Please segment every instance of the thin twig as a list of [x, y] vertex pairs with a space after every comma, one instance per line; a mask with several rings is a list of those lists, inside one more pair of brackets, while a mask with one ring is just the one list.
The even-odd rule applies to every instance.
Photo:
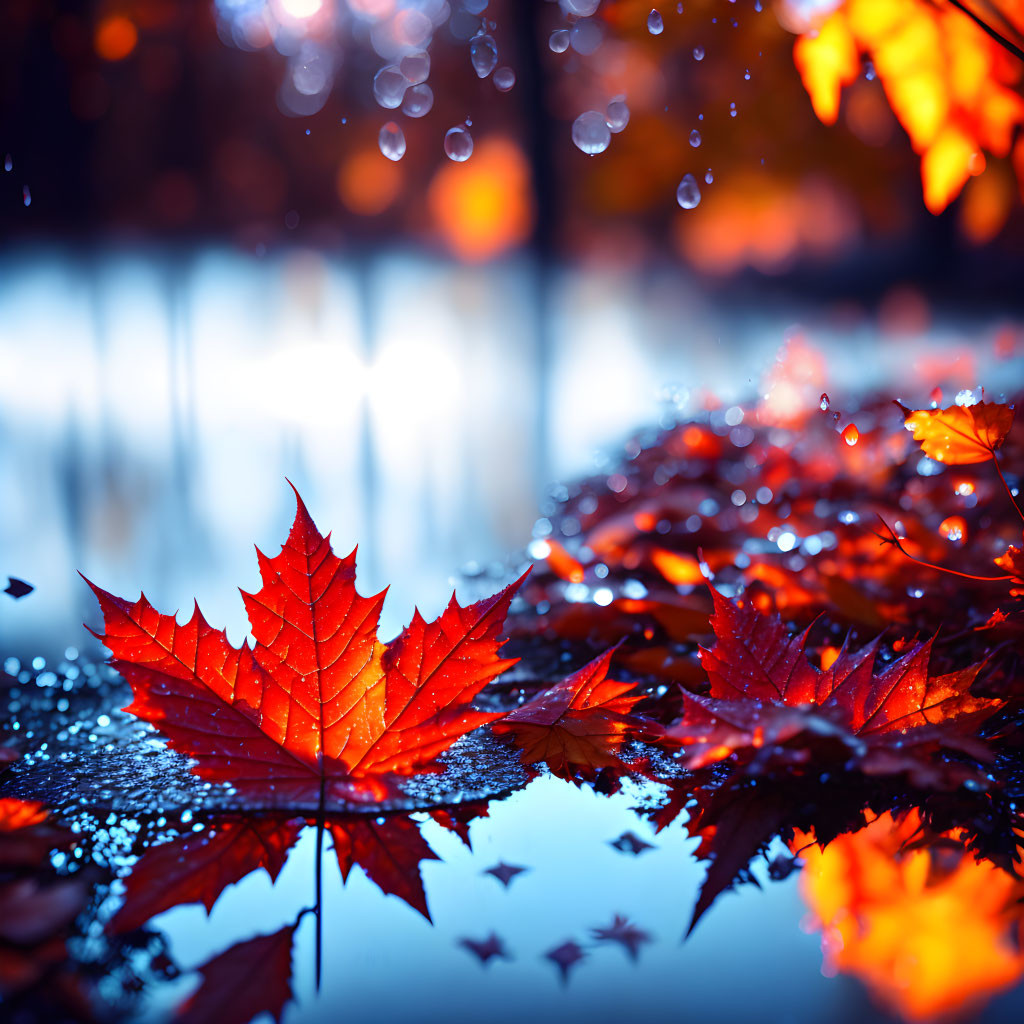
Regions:
[[1008, 581], [1015, 578], [1012, 574], [997, 576], [984, 576], [966, 573], [955, 570], [920, 559], [912, 555], [904, 548], [900, 539], [882, 517], [878, 515], [879, 520], [887, 532], [888, 536], [875, 533], [883, 544], [895, 546], [906, 558], [924, 567], [961, 578], [984, 582]]
[[1020, 518], [1024, 521], [1024, 514], [1006, 480], [994, 451], [992, 452], [992, 460], [1005, 490], [1015, 510]]
[[959, 0], [947, 0], [951, 5], [959, 10], [968, 17], [989, 36], [1013, 55], [1024, 63], [1024, 50], [1002, 34]]

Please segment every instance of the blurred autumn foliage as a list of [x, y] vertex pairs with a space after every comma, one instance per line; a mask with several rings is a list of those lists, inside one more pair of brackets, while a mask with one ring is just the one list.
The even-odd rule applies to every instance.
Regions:
[[[836, 838], [823, 849], [812, 844], [800, 853], [806, 864], [800, 888], [810, 909], [812, 926], [821, 929], [826, 973], [853, 973], [865, 982], [874, 996], [907, 1021], [928, 1020], [976, 1009], [992, 995], [1013, 985], [1024, 973], [1019, 906], [1024, 890], [1019, 879], [967, 853], [955, 832], [927, 842], [916, 810], [898, 817], [885, 813], [859, 831]], [[793, 846], [804, 847], [811, 837], [797, 836]]]
[[[329, 95], [317, 112], [302, 117], [280, 105], [286, 61], [267, 32], [233, 41], [213, 0], [182, 5], [160, 0], [58, 0], [48, 6], [15, 0], [0, 11], [0, 88], [12, 173], [0, 176], [0, 220], [6, 236], [226, 238], [257, 249], [292, 237], [323, 246], [410, 239], [470, 263], [491, 259], [532, 241], [548, 252], [629, 266], [671, 254], [709, 275], [731, 275], [749, 268], [772, 275], [869, 256], [881, 246], [911, 257], [927, 248], [994, 244], [1003, 257], [1019, 255], [1019, 179], [1024, 172], [1022, 75], [1024, 64], [947, 0], [844, 0], [824, 3], [697, 0], [663, 6], [663, 32], [647, 31], [651, 0], [604, 0], [589, 19], [555, 3], [493, 0], [484, 11], [502, 63], [517, 75], [509, 92], [474, 74], [467, 51], [482, 18], [456, 3], [429, 43], [433, 108], [417, 118], [377, 106], [371, 84], [382, 59], [372, 50], [373, 35], [411, 5], [330, 0], [301, 6], [309, 39], [340, 54]], [[603, 153], [590, 157], [571, 144], [571, 124], [587, 108], [602, 112], [615, 97], [625, 97], [630, 121]], [[1024, 17], [1019, 0], [999, 0], [976, 10], [1010, 39], [1019, 39]], [[471, 121], [476, 153], [463, 165], [448, 161], [441, 146], [448, 127]], [[382, 156], [377, 131], [393, 115], [408, 147], [398, 163]], [[703, 192], [699, 207], [680, 211], [674, 190], [688, 172]], [[564, 51], [548, 45], [552, 31], [571, 30]], [[939, 230], [928, 217], [954, 204], [952, 218]], [[31, 208], [22, 205], [23, 185], [31, 188]]]

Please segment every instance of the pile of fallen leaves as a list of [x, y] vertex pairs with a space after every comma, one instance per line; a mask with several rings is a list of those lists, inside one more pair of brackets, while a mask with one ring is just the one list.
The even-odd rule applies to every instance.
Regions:
[[[431, 623], [415, 612], [407, 629], [387, 644], [376, 635], [384, 594], [364, 598], [356, 589], [355, 553], [339, 559], [298, 498], [294, 524], [280, 555], [258, 555], [263, 588], [244, 597], [255, 645], [236, 648], [196, 610], [184, 625], [141, 598], [129, 603], [92, 585], [105, 620], [100, 637], [135, 695], [127, 711], [152, 724], [200, 778], [235, 795], [239, 813], [213, 815], [203, 835], [187, 834], [147, 848], [125, 881], [124, 901], [106, 929], [129, 934], [172, 905], [198, 901], [210, 909], [227, 886], [260, 867], [276, 878], [305, 825], [330, 838], [343, 877], [358, 863], [375, 883], [430, 917], [418, 867], [434, 856], [409, 813], [391, 812], [416, 778], [445, 772], [445, 754], [471, 741], [495, 755], [513, 749], [524, 769], [508, 789], [544, 771], [609, 794], [630, 777], [652, 782], [658, 797], [642, 809], [660, 829], [682, 814], [709, 869], [689, 927], [781, 836], [791, 851], [771, 859], [770, 874], [784, 878], [815, 848], [819, 858], [879, 820], [893, 823], [890, 861], [908, 850], [956, 845], [959, 865], [979, 860], [1006, 882], [995, 911], [1009, 914], [1021, 838], [1021, 607], [1024, 573], [1016, 479], [1024, 460], [1009, 404], [973, 401], [914, 410], [883, 401], [863, 404], [844, 429], [824, 394], [820, 411], [785, 424], [760, 411], [721, 407], [628, 443], [624, 464], [556, 493], [534, 533], [534, 570], [484, 600], [464, 606], [455, 600]], [[201, 968], [203, 982], [182, 1012], [186, 1020], [207, 1020], [212, 1008], [232, 1000], [242, 1021], [266, 1010], [278, 1017], [290, 994], [292, 936], [317, 905], [280, 931], [233, 946]], [[487, 812], [486, 797], [421, 806], [468, 842], [468, 821]], [[836, 934], [842, 919], [822, 911], [823, 928]], [[264, 963], [259, 985], [241, 966]], [[852, 938], [844, 954], [857, 970]]]

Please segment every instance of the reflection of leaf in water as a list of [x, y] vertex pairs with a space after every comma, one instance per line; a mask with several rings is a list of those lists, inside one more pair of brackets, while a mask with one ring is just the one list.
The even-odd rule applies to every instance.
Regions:
[[155, 915], [180, 904], [202, 903], [209, 913], [225, 888], [262, 867], [274, 882], [282, 869], [288, 852], [297, 839], [303, 821], [264, 819], [214, 820], [205, 831], [151, 847], [136, 864], [126, 879], [124, 904], [108, 925], [108, 930], [121, 932], [139, 928]]
[[236, 944], [198, 968], [203, 980], [200, 987], [182, 1006], [176, 1019], [182, 1024], [245, 1024], [265, 1012], [279, 1022], [285, 1006], [293, 997], [291, 986], [293, 938], [297, 925], [291, 924], [272, 934], [259, 936]]

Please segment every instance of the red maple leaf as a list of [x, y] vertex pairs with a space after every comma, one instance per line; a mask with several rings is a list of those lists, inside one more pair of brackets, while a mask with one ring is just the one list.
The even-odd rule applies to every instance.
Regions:
[[629, 736], [646, 728], [645, 723], [628, 713], [644, 695], [633, 693], [636, 684], [606, 679], [611, 658], [616, 651], [612, 648], [561, 682], [542, 692], [492, 725], [492, 731], [499, 735], [510, 735], [520, 750], [521, 763], [528, 766], [545, 762], [552, 773], [564, 778], [593, 776], [599, 769], [624, 767], [617, 753]]
[[[944, 743], [984, 756], [984, 748], [961, 733], [965, 723], [975, 724], [992, 713], [1002, 702], [973, 696], [969, 690], [981, 666], [937, 676], [928, 673], [933, 641], [915, 644], [901, 657], [874, 674], [877, 641], [854, 653], [845, 646], [825, 672], [812, 665], [806, 657], [807, 630], [792, 637], [778, 616], [763, 616], [749, 604], [741, 606], [712, 591], [716, 611], [711, 620], [717, 641], [712, 649], [701, 649], [701, 661], [710, 682], [710, 697], [686, 695], [683, 718], [665, 731], [665, 737], [688, 750], [688, 767], [699, 768], [742, 751], [751, 753], [764, 749], [778, 763], [787, 758], [794, 764], [808, 761], [808, 747], [829, 739], [846, 745], [865, 771], [879, 773], [916, 772], [924, 752]], [[945, 725], [961, 727], [961, 732], [938, 728]]]
[[435, 758], [463, 735], [498, 716], [474, 710], [471, 703], [482, 688], [514, 662], [498, 658], [499, 634], [518, 581], [494, 596], [464, 608], [453, 598], [439, 619], [428, 623], [416, 611], [409, 626], [387, 645], [376, 639], [384, 592], [365, 599], [355, 588], [355, 552], [340, 560], [315, 526], [297, 493], [297, 512], [287, 543], [274, 559], [257, 552], [263, 585], [258, 594], [243, 593], [256, 646], [231, 647], [224, 632], [208, 625], [197, 607], [185, 625], [156, 611], [144, 595], [131, 604], [91, 584], [105, 617], [105, 633], [97, 635], [113, 653], [112, 663], [132, 685], [135, 700], [126, 710], [157, 725], [174, 748], [194, 759], [194, 772], [207, 779], [228, 782], [251, 803], [271, 806], [344, 808], [349, 801], [379, 800], [389, 792], [389, 777], [436, 769]]
[[291, 985], [293, 939], [297, 924], [291, 924], [272, 934], [259, 936], [236, 944], [198, 968], [203, 981], [195, 993], [182, 1005], [176, 1018], [179, 1024], [247, 1024], [257, 1016], [268, 1014], [279, 1023], [285, 1006], [293, 997]]

